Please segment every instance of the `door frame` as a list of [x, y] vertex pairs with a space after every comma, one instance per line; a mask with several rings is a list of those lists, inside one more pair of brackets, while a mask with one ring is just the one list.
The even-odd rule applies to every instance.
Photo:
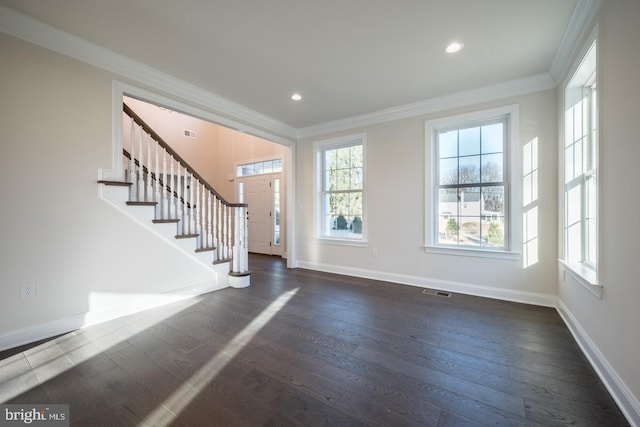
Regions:
[[[288, 190], [287, 155], [283, 156], [274, 155], [265, 157], [248, 159], [234, 163], [234, 193], [236, 200], [242, 203], [246, 203], [246, 200], [241, 200], [240, 196], [240, 182], [244, 183], [246, 178], [269, 175], [270, 191], [269, 199], [270, 213], [270, 239], [271, 255], [282, 256], [280, 257], [287, 258], [288, 237], [289, 233], [288, 216], [288, 210], [287, 210], [289, 194]], [[282, 171], [242, 176], [238, 176], [238, 167], [242, 165], [263, 162], [273, 160], [280, 160], [282, 165]], [[280, 201], [280, 212], [279, 216], [280, 220], [280, 245], [274, 245], [273, 238], [275, 232], [274, 221], [274, 193], [275, 189], [274, 182], [275, 179], [280, 179], [280, 185], [279, 191]], [[247, 190], [243, 189], [246, 195]]]

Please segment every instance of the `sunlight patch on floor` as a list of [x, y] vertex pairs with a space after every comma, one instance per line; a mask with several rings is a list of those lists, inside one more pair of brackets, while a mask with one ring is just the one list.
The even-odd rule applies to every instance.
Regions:
[[87, 361], [114, 346], [175, 315], [202, 300], [196, 297], [187, 299], [169, 305], [135, 314], [78, 330], [49, 341], [0, 361], [0, 403], [7, 402], [28, 391]]
[[266, 308], [234, 337], [227, 345], [204, 365], [191, 377], [176, 390], [160, 405], [143, 420], [142, 425], [165, 426], [169, 425], [173, 420], [166, 418], [166, 409], [177, 416], [195, 399], [200, 391], [221, 372], [224, 368], [287, 303], [297, 292], [300, 288], [295, 288], [281, 295]]

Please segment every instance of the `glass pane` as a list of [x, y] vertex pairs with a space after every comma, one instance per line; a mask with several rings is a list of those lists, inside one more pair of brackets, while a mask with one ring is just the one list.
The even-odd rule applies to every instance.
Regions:
[[573, 153], [574, 149], [573, 144], [565, 148], [565, 183], [569, 182], [575, 177], [574, 164], [574, 157]]
[[573, 129], [573, 107], [571, 107], [565, 111], [565, 147], [569, 146], [574, 142]]
[[439, 144], [438, 149], [439, 150], [438, 154], [440, 159], [454, 157], [458, 157], [458, 146], [457, 141], [458, 131], [450, 131], [448, 132], [442, 132], [438, 134], [438, 140]]
[[494, 217], [492, 218], [483, 218], [481, 224], [481, 244], [491, 247], [498, 248], [502, 248], [505, 246], [504, 241], [504, 217]]
[[326, 182], [327, 188], [325, 189], [329, 191], [333, 191], [337, 190], [338, 184], [337, 171], [335, 170], [328, 170], [326, 171], [325, 172], [326, 178]]
[[460, 210], [460, 216], [470, 216], [479, 217], [481, 212], [481, 196], [480, 189], [476, 187], [477, 188], [467, 188], [459, 190]]
[[282, 160], [280, 159], [276, 159], [278, 160], [273, 160], [273, 172], [282, 172]]
[[351, 170], [350, 179], [350, 189], [362, 189], [363, 187], [363, 172], [362, 168], [354, 168]]
[[488, 218], [499, 217], [504, 217], [505, 213], [505, 201], [504, 186], [497, 186], [493, 187], [484, 187], [482, 194], [482, 208], [481, 206], [482, 214]]
[[362, 152], [363, 148], [362, 145], [356, 145], [358, 146], [354, 146], [350, 147], [350, 166], [353, 167], [362, 167], [363, 165], [363, 157]]
[[578, 140], [574, 145], [574, 160], [575, 170], [574, 172], [576, 177], [584, 173], [585, 171], [583, 160], [584, 160], [583, 153], [583, 140]]
[[503, 127], [504, 127], [503, 123], [498, 123], [490, 125], [481, 127], [481, 135], [482, 139], [481, 144], [482, 153], [496, 153], [503, 152], [504, 148], [503, 141], [504, 133]]
[[569, 261], [582, 261], [582, 252], [581, 229], [581, 224], [575, 224], [567, 228], [567, 240], [566, 244], [567, 250], [567, 257]]
[[350, 170], [348, 169], [339, 169], [336, 171], [336, 177], [337, 181], [336, 182], [336, 186], [337, 190], [349, 190], [350, 188]]
[[358, 216], [362, 217], [362, 192], [354, 192], [350, 193], [349, 202], [349, 214], [352, 216]]
[[481, 246], [480, 225], [480, 218], [476, 216], [460, 216], [460, 231], [459, 244], [463, 245], [474, 246]]
[[337, 154], [336, 150], [328, 150], [326, 151], [325, 152], [325, 170], [334, 169], [338, 168], [337, 167]]
[[478, 127], [473, 128], [463, 129], [459, 130], [459, 155], [462, 156], [475, 155], [480, 154], [480, 128]]
[[449, 159], [443, 159], [439, 160], [439, 181], [440, 185], [458, 184], [458, 158], [451, 158]]
[[263, 173], [271, 173], [273, 170], [273, 162], [271, 161], [266, 161], [264, 162], [263, 163]]
[[583, 106], [583, 102], [582, 100], [575, 104], [574, 111], [574, 130], [573, 128], [574, 136], [574, 140], [584, 137], [583, 118], [582, 110]]
[[483, 155], [481, 160], [482, 162], [481, 175], [481, 182], [486, 183], [500, 182], [503, 181], [503, 153], [495, 154]]
[[459, 158], [459, 183], [461, 184], [480, 183], [480, 155], [476, 156], [464, 157]]
[[336, 150], [337, 155], [336, 160], [336, 167], [339, 169], [344, 169], [349, 168], [350, 164], [350, 158], [349, 147], [345, 147], [347, 148], [341, 148]]
[[274, 179], [274, 189], [273, 198], [274, 202], [273, 211], [274, 211], [273, 220], [274, 221], [273, 226], [274, 232], [273, 241], [275, 245], [280, 245], [280, 179]]
[[576, 186], [568, 190], [567, 195], [567, 204], [566, 208], [567, 214], [567, 225], [572, 225], [581, 221], [582, 211], [582, 203], [581, 190], [580, 186]]
[[448, 244], [457, 244], [458, 240], [459, 223], [458, 222], [458, 214], [459, 208], [458, 203], [458, 193], [456, 189], [439, 189], [438, 216], [438, 242]]

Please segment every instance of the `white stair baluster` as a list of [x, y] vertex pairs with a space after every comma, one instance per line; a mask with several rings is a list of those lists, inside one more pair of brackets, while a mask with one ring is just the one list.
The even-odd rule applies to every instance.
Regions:
[[184, 234], [185, 230], [183, 213], [184, 211], [183, 206], [184, 208], [183, 202], [181, 197], [182, 191], [183, 182], [181, 178], [181, 166], [179, 162], [177, 162], [176, 189], [177, 218], [180, 220], [179, 226], [179, 230], [181, 230], [179, 234]]
[[175, 178], [174, 159], [170, 158], [171, 163], [170, 168], [170, 177], [168, 182], [170, 187], [168, 198], [170, 204], [169, 209], [169, 216], [177, 219], [177, 210], [175, 202], [174, 194], [176, 187], [175, 182]]
[[167, 202], [168, 198], [167, 197], [167, 188], [168, 184], [167, 173], [166, 150], [162, 146], [162, 176], [161, 174], [162, 181], [162, 185], [160, 188], [161, 217], [161, 219], [168, 219], [170, 215], [167, 214], [167, 208], [168, 210]]
[[148, 135], [147, 140], [147, 163], [148, 161], [146, 177], [145, 196], [145, 201], [154, 201], [153, 191], [152, 172], [154, 169], [152, 166], [152, 158], [151, 141], [152, 139], [150, 135]]
[[136, 201], [144, 201], [145, 192], [144, 173], [144, 130], [140, 125], [139, 130], [140, 130], [139, 149], [139, 158], [138, 175], [137, 194]]
[[136, 173], [135, 158], [135, 123], [132, 117], [131, 119], [130, 152], [129, 168], [129, 174], [128, 181], [132, 183], [130, 190], [129, 200], [134, 200], [137, 193], [136, 189], [137, 183]]
[[195, 213], [195, 231], [199, 236], [197, 240], [198, 242], [198, 248], [203, 248], [202, 240], [203, 236], [201, 228], [201, 223], [200, 216], [202, 208], [200, 190], [200, 185], [201, 185], [199, 181], [197, 181], [195, 191], [195, 198], [196, 202], [193, 208]]
[[189, 222], [188, 229], [189, 227], [188, 234], [195, 234], [194, 220], [195, 210], [194, 208], [195, 206], [194, 190], [195, 182], [194, 176], [190, 173], [189, 176], [189, 189], [188, 193], [189, 207], [189, 216], [188, 220]]

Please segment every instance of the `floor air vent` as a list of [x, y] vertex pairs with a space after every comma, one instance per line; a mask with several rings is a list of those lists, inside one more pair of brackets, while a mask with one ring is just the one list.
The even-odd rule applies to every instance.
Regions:
[[422, 293], [427, 295], [443, 297], [447, 298], [451, 297], [451, 293], [449, 292], [437, 290], [429, 289], [423, 289]]

